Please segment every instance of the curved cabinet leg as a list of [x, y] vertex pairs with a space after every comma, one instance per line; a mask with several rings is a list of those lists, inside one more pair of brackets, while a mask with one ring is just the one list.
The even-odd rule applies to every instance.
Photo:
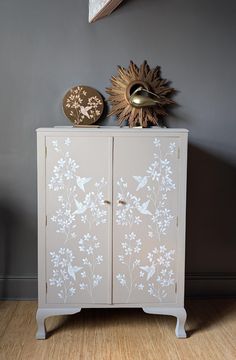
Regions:
[[175, 329], [176, 337], [179, 338], [186, 338], [185, 325], [186, 320], [187, 316], [187, 314], [184, 308], [180, 309], [178, 309], [178, 314], [176, 315], [177, 319], [176, 327]]
[[73, 314], [77, 313], [81, 311], [81, 308], [46, 308], [48, 309], [42, 308], [40, 308], [37, 310], [36, 319], [38, 327], [36, 335], [36, 339], [41, 340], [45, 339], [46, 337], [46, 331], [45, 322], [46, 318], [50, 317], [51, 316], [62, 315], [66, 315]]
[[187, 316], [186, 312], [184, 308], [168, 308], [148, 307], [144, 307], [143, 310], [145, 312], [151, 314], [165, 315], [169, 315], [173, 316], [177, 318], [176, 328], [175, 329], [175, 333], [177, 338], [186, 338], [185, 325], [186, 320]]
[[38, 309], [37, 312], [36, 317], [37, 325], [38, 329], [37, 327], [36, 339], [45, 339], [46, 337], [46, 335], [45, 320], [47, 316], [44, 315], [44, 311], [42, 309]]

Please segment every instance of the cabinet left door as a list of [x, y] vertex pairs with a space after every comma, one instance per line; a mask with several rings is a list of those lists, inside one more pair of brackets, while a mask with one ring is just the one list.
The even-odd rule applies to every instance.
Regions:
[[45, 249], [46, 267], [45, 271], [46, 283], [46, 304], [58, 304], [62, 303], [71, 304], [102, 303], [111, 304], [111, 238], [112, 196], [111, 191], [112, 163], [112, 137], [88, 137], [76, 136], [70, 136], [45, 137], [46, 153], [46, 164], [45, 168], [46, 174], [46, 191], [45, 210], [46, 216]]

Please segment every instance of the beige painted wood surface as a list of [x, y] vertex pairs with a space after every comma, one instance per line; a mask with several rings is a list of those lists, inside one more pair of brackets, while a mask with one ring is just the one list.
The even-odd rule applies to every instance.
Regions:
[[179, 175], [186, 170], [181, 168], [178, 155], [180, 139], [173, 137], [167, 137], [159, 138], [158, 136], [146, 137], [144, 132], [141, 142], [137, 137], [130, 136], [128, 139], [123, 137], [114, 137], [114, 168], [113, 173], [114, 193], [113, 240], [113, 303], [176, 303], [176, 290], [178, 275], [177, 265], [184, 260], [181, 253], [178, 261], [178, 247], [184, 242], [184, 237], [178, 238], [178, 228], [177, 224], [178, 210], [178, 197], [180, 180]]
[[77, 315], [54, 317], [47, 319], [47, 326], [49, 330], [49, 335], [47, 341], [39, 341], [35, 340], [36, 323], [35, 314], [37, 307], [37, 301], [12, 301], [0, 302], [0, 360], [65, 360], [144, 360], [176, 360], [236, 360], [236, 299], [226, 300], [188, 300], [186, 306], [188, 314], [187, 327], [188, 339], [176, 339], [173, 328], [175, 322], [174, 317], [149, 315], [138, 309], [86, 309]]
[[[65, 127], [59, 128], [38, 129], [38, 243], [39, 305], [37, 316], [39, 326], [37, 334], [38, 339], [45, 338], [44, 320], [49, 316], [75, 313], [86, 307], [142, 307], [146, 313], [173, 315], [177, 318], [176, 337], [185, 337], [184, 326], [186, 315], [184, 308], [185, 221], [187, 146], [187, 129], [131, 129], [127, 128], [75, 129]], [[124, 261], [122, 251], [129, 260], [129, 273], [123, 271]], [[132, 271], [135, 266], [137, 271], [134, 278]], [[140, 233], [135, 235], [136, 227]], [[123, 200], [123, 190], [126, 194]], [[131, 252], [134, 257], [131, 262]], [[128, 289], [128, 294], [123, 291]]]
[[111, 212], [112, 194], [111, 184], [112, 168], [112, 137], [100, 138], [80, 137], [76, 138], [62, 137], [53, 137], [47, 136], [46, 141], [47, 152], [46, 159], [46, 214], [47, 218], [46, 235], [46, 266], [47, 288], [47, 304], [58, 304], [65, 303], [69, 304], [86, 303], [111, 303], [111, 240], [112, 216]]

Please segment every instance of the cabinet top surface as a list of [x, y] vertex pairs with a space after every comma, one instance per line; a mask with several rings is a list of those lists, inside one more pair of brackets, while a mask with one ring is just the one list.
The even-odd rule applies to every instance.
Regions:
[[162, 134], [177, 133], [188, 133], [188, 129], [174, 128], [161, 128], [157, 127], [147, 128], [135, 128], [112, 126], [106, 126], [87, 128], [89, 127], [83, 128], [75, 128], [72, 126], [54, 126], [56, 127], [40, 128], [36, 129], [37, 132], [44, 132], [48, 133], [53, 132], [59, 132], [64, 133], [68, 132], [79, 133], [111, 133], [120, 134], [124, 133], [135, 134], [143, 134], [158, 133]]

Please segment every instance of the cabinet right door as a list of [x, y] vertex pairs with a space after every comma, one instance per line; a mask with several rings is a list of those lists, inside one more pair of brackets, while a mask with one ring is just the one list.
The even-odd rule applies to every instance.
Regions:
[[176, 294], [178, 247], [178, 217], [179, 163], [178, 157], [180, 141], [178, 137], [152, 136], [121, 136], [114, 139], [114, 188], [113, 199], [114, 205], [113, 228], [113, 304], [128, 303], [133, 304], [154, 303], [174, 303], [176, 299]]

